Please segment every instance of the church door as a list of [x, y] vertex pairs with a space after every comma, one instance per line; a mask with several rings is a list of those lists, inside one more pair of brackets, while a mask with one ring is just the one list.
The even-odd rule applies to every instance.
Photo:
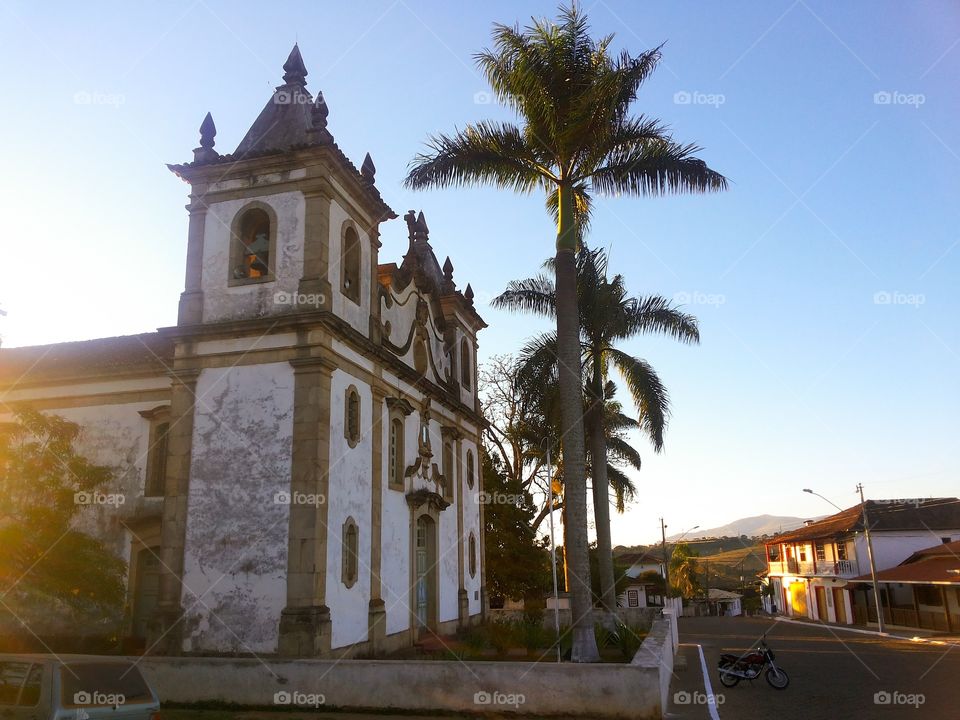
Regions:
[[431, 518], [422, 515], [416, 522], [416, 555], [415, 559], [416, 577], [416, 599], [417, 629], [434, 628], [436, 623], [436, 560], [435, 525]]

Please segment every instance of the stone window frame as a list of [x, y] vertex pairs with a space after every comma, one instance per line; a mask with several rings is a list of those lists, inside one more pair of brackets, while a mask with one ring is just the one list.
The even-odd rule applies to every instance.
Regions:
[[[165, 485], [166, 470], [169, 453], [169, 435], [171, 424], [170, 405], [160, 405], [151, 410], [139, 412], [140, 416], [149, 421], [148, 444], [144, 478], [143, 497], [162, 497], [166, 496]], [[160, 436], [161, 429], [166, 425], [166, 431], [163, 437]]]
[[477, 572], [477, 568], [478, 564], [477, 559], [477, 541], [475, 533], [471, 530], [468, 540], [468, 566], [470, 577], [475, 579]]
[[[358, 390], [354, 384], [350, 384], [346, 389], [344, 395], [344, 409], [343, 422], [344, 436], [350, 448], [355, 448], [362, 438], [362, 399]], [[351, 429], [351, 404], [355, 401], [356, 411], [356, 427]]]
[[445, 425], [441, 427], [442, 446], [441, 451], [441, 472], [444, 480], [443, 495], [446, 500], [453, 501], [455, 494], [454, 490], [459, 476], [456, 460], [458, 440], [463, 436], [455, 426]]
[[[387, 397], [386, 402], [388, 407], [387, 458], [387, 488], [403, 492], [405, 488], [406, 452], [406, 418], [413, 413], [414, 408], [407, 400], [395, 397]], [[391, 441], [396, 421], [400, 430], [396, 445], [397, 451], [396, 457], [391, 457]]]
[[468, 448], [465, 455], [466, 461], [466, 477], [468, 488], [473, 491], [476, 482], [475, 460], [474, 453], [472, 448]]
[[356, 584], [359, 577], [359, 528], [353, 517], [349, 516], [344, 522], [342, 527], [341, 544], [341, 581], [347, 589], [351, 588]]
[[[254, 200], [243, 205], [235, 214], [231, 223], [230, 230], [229, 262], [227, 270], [228, 280], [228, 287], [241, 286], [264, 283], [275, 281], [276, 277], [278, 219], [277, 214], [273, 207], [262, 201]], [[235, 278], [234, 273], [235, 268], [240, 264], [243, 254], [242, 250], [241, 227], [244, 216], [250, 211], [257, 209], [262, 210], [267, 214], [269, 222], [269, 253], [268, 272], [263, 277], [255, 278]]]
[[472, 381], [473, 377], [472, 366], [472, 354], [467, 337], [462, 337], [460, 344], [460, 366], [461, 384], [464, 389], [472, 392]]
[[[362, 236], [355, 222], [348, 218], [342, 225], [340, 235], [340, 255], [339, 259], [340, 271], [339, 289], [342, 295], [356, 305], [361, 306], [362, 271], [363, 263], [362, 257], [363, 253]], [[350, 246], [356, 251], [348, 257], [348, 252], [351, 248], [347, 246], [348, 233], [352, 231], [356, 236], [356, 242]], [[347, 289], [346, 284], [348, 278], [348, 269], [352, 267], [356, 273], [356, 281]]]

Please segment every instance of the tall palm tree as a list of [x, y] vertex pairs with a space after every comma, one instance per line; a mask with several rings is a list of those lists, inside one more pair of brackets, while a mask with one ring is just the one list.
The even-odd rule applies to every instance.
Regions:
[[705, 192], [725, 189], [726, 179], [697, 158], [698, 146], [676, 143], [658, 120], [628, 114], [641, 84], [652, 73], [660, 58], [659, 47], [634, 57], [625, 51], [615, 54], [610, 48], [612, 35], [594, 41], [585, 15], [573, 5], [561, 8], [558, 22], [533, 19], [525, 29], [496, 24], [493, 31], [493, 49], [478, 53], [475, 59], [499, 101], [516, 111], [522, 124], [487, 121], [471, 124], [451, 135], [439, 134], [429, 139], [428, 151], [413, 158], [405, 184], [412, 188], [486, 184], [523, 193], [543, 192], [556, 224], [557, 327], [565, 466], [567, 477], [567, 510], [572, 532], [569, 555], [574, 581], [571, 595], [573, 648], [571, 656], [574, 662], [595, 662], [600, 660], [593, 631], [586, 518], [586, 487], [575, 252], [589, 220], [592, 194], [641, 196], [680, 192]]
[[[587, 401], [585, 417], [590, 457], [607, 459], [610, 434], [607, 425], [612, 419], [606, 405], [613, 396], [609, 378], [611, 365], [624, 377], [629, 394], [638, 411], [638, 426], [650, 439], [656, 452], [661, 452], [669, 410], [669, 394], [650, 364], [617, 348], [617, 344], [642, 333], [657, 332], [687, 343], [700, 342], [696, 318], [672, 307], [669, 301], [659, 296], [636, 298], [628, 296], [623, 275], [608, 278], [607, 256], [601, 251], [583, 247], [577, 257], [577, 291], [579, 302], [582, 362]], [[601, 602], [606, 612], [605, 623], [611, 624], [615, 616], [616, 599], [609, 511], [609, 470], [606, 461], [591, 465], [600, 574]], [[506, 291], [492, 301], [495, 307], [532, 312], [552, 316], [556, 311], [556, 290], [552, 281], [544, 274], [534, 278], [511, 282]], [[525, 350], [526, 364], [524, 372], [533, 378], [543, 377], [546, 370], [556, 364], [556, 335], [549, 332], [529, 342]]]

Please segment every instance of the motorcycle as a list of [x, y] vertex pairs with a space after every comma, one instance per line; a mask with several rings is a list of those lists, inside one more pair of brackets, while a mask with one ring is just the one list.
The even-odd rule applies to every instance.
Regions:
[[765, 675], [766, 680], [771, 687], [780, 690], [785, 689], [789, 683], [789, 678], [786, 672], [775, 664], [775, 653], [766, 643], [764, 635], [756, 649], [740, 656], [726, 653], [721, 655], [718, 667], [721, 685], [729, 688], [736, 686], [742, 679], [753, 680], [766, 670]]

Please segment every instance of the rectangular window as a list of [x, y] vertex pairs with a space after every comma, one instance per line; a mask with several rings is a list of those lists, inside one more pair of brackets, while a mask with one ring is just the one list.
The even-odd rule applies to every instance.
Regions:
[[627, 595], [628, 607], [639, 607], [639, 594], [637, 590], [628, 590]]
[[943, 599], [939, 588], [930, 586], [915, 586], [915, 591], [918, 604], [929, 606], [942, 607], [942, 603]]
[[799, 561], [804, 562], [806, 561], [806, 546], [804, 546], [799, 549], [798, 553]]
[[160, 422], [155, 425], [152, 446], [149, 456], [149, 465], [144, 495], [151, 498], [165, 495], [165, 480], [169, 442], [169, 422]]
[[825, 547], [823, 542], [816, 542], [815, 547], [815, 556], [818, 561], [825, 561]]
[[838, 560], [847, 560], [847, 551], [845, 542], [838, 542], [836, 546]]
[[771, 545], [767, 546], [768, 560], [771, 562], [778, 562], [780, 559], [779, 545]]

